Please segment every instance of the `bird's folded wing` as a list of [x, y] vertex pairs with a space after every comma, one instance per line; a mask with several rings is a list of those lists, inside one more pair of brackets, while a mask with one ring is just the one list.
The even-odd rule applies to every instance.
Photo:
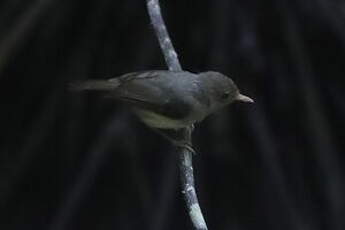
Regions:
[[121, 84], [114, 92], [110, 92], [111, 96], [132, 106], [139, 109], [148, 110], [173, 119], [184, 119], [190, 114], [191, 110], [191, 106], [187, 102], [181, 95], [177, 95], [174, 89], [170, 87], [169, 81], [166, 81], [165, 76], [155, 76], [156, 73], [147, 74], [147, 75], [140, 74], [140, 77], [133, 75], [124, 76], [120, 78]]

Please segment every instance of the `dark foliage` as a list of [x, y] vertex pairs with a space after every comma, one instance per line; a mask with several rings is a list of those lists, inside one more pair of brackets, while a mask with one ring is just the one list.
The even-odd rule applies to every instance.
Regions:
[[[5, 0], [0, 2], [0, 125], [2, 134], [0, 140], [0, 229], [70, 230], [81, 229], [147, 229], [151, 230], [192, 229], [180, 192], [178, 172], [178, 156], [167, 141], [141, 124], [126, 108], [97, 94], [74, 94], [67, 91], [67, 84], [74, 80], [107, 78], [134, 71], [166, 68], [146, 11], [145, 1], [123, 0], [109, 1]], [[345, 2], [337, 0], [277, 0], [266, 1], [232, 0], [206, 1], [162, 1], [162, 9], [174, 44], [184, 69], [192, 71], [216, 70], [231, 76], [243, 91], [257, 101], [254, 106], [239, 104], [230, 107], [197, 126], [194, 135], [195, 147], [199, 153], [194, 162], [199, 199], [210, 229], [252, 230], [341, 230], [345, 229], [345, 161], [343, 144], [345, 123], [344, 83], [345, 69]]]

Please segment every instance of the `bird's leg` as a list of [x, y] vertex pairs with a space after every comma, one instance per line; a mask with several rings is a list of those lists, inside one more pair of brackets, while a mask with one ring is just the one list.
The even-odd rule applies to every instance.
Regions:
[[188, 128], [183, 128], [175, 130], [173, 129], [154, 129], [156, 132], [160, 134], [167, 139], [175, 146], [179, 148], [185, 148], [187, 149], [194, 154], [196, 154], [196, 151], [193, 149], [192, 144], [190, 138], [185, 138], [191, 136], [187, 134], [190, 132], [192, 132], [193, 127], [186, 127]]

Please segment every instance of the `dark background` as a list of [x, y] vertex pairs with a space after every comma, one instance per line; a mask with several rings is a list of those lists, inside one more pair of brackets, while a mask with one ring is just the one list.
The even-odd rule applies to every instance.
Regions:
[[[151, 69], [167, 69], [147, 15], [145, 0], [2, 0], [0, 4], [0, 224], [1, 230], [20, 229], [50, 230], [103, 229], [147, 229], [152, 230], [193, 229], [180, 192], [178, 170], [178, 156], [168, 142], [146, 127], [125, 108], [96, 94], [75, 94], [68, 92], [66, 85], [73, 80], [111, 78], [128, 72]], [[194, 134], [195, 147], [199, 154], [194, 159], [197, 188], [201, 205], [210, 229], [239, 230], [345, 230], [345, 158], [343, 148], [345, 121], [344, 83], [345, 71], [345, 2], [333, 0], [198, 0], [164, 0], [161, 6], [169, 31], [183, 67], [193, 72], [216, 70], [232, 77], [244, 93], [256, 100], [254, 105], [234, 104], [198, 125]]]

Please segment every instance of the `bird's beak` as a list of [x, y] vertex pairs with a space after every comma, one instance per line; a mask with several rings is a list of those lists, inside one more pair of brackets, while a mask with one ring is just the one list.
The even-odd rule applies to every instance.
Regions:
[[238, 94], [238, 97], [237, 95], [236, 100], [249, 103], [254, 103], [254, 100], [249, 97], [242, 94]]

